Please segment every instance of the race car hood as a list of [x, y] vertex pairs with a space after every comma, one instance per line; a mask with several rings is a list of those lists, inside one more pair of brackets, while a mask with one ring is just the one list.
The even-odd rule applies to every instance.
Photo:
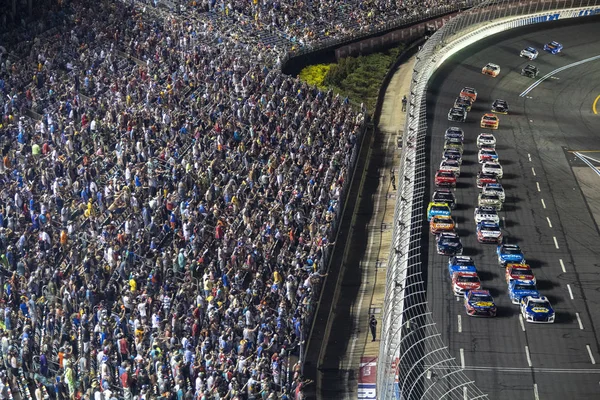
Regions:
[[481, 287], [481, 283], [477, 282], [461, 282], [457, 281], [453, 283], [455, 284], [454, 285], [462, 289], [466, 289], [471, 290], [479, 289]]
[[532, 314], [541, 315], [551, 315], [555, 312], [550, 308], [541, 306], [528, 306], [526, 309], [527, 312]]
[[501, 235], [501, 232], [499, 231], [493, 231], [485, 230], [481, 230], [480, 233], [485, 237], [497, 237]]
[[479, 309], [486, 309], [495, 308], [495, 304], [493, 302], [489, 301], [469, 301], [468, 304], [474, 308]]
[[511, 291], [515, 297], [521, 298], [529, 296], [538, 296], [539, 294], [538, 290], [532, 289], [514, 289]]
[[517, 254], [507, 254], [501, 253], [500, 256], [501, 259], [505, 261], [510, 261], [515, 263], [519, 263], [524, 259], [523, 255]]

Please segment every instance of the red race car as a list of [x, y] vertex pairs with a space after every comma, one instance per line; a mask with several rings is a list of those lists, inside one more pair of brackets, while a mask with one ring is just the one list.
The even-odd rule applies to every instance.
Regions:
[[505, 276], [507, 284], [508, 283], [513, 280], [517, 280], [522, 281], [527, 283], [530, 282], [536, 284], [536, 279], [531, 268], [528, 264], [512, 264], [507, 264]]
[[472, 290], [476, 290], [481, 288], [481, 283], [477, 273], [475, 272], [455, 272], [452, 277], [452, 285], [453, 293], [457, 296], [464, 296], [465, 291]]
[[456, 176], [454, 172], [445, 170], [439, 170], [436, 172], [435, 179], [435, 185], [438, 187], [456, 187]]
[[477, 175], [477, 179], [476, 183], [478, 188], [483, 188], [486, 184], [499, 183], [498, 179], [495, 175], [491, 174], [484, 173], [480, 171]]

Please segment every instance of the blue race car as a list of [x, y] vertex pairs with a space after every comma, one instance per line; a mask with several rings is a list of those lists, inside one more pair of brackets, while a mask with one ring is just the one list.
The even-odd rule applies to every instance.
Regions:
[[451, 280], [454, 274], [454, 273], [461, 272], [468, 272], [472, 273], [472, 272], [476, 273], [477, 271], [475, 264], [472, 258], [468, 256], [454, 256], [449, 259], [448, 264], [448, 270]]
[[462, 154], [460, 151], [453, 149], [448, 149], [444, 150], [442, 155], [442, 159], [453, 160], [455, 160], [460, 164], [458, 165], [462, 165]]
[[563, 45], [555, 41], [553, 41], [544, 45], [544, 50], [551, 53], [552, 54], [556, 54], [562, 51], [563, 47]]
[[533, 282], [529, 281], [511, 280], [508, 285], [509, 296], [513, 304], [519, 304], [520, 300], [524, 297], [530, 296], [539, 297], [539, 293], [536, 286]]
[[460, 238], [456, 233], [447, 232], [437, 235], [437, 251], [439, 255], [453, 256], [462, 254], [463, 248]]
[[554, 323], [555, 319], [555, 313], [548, 299], [544, 296], [525, 296], [520, 301], [520, 305], [521, 313], [525, 321], [532, 323]]
[[464, 304], [466, 312], [470, 316], [484, 316], [495, 317], [497, 310], [494, 300], [489, 291], [485, 290], [471, 290], [464, 293]]
[[525, 263], [524, 255], [521, 250], [519, 246], [515, 244], [502, 244], [497, 246], [497, 251], [498, 261], [501, 266], [506, 266], [506, 264], [511, 263], [520, 264]]
[[464, 132], [461, 128], [457, 127], [449, 127], [445, 132], [445, 140], [452, 139], [460, 139], [462, 142], [464, 139]]

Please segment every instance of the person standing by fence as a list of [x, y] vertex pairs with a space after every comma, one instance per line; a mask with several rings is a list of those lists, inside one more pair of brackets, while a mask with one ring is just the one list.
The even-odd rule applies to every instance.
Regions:
[[369, 322], [369, 325], [372, 337], [372, 341], [373, 343], [376, 339], [376, 334], [377, 320], [376, 320], [374, 315], [371, 315]]

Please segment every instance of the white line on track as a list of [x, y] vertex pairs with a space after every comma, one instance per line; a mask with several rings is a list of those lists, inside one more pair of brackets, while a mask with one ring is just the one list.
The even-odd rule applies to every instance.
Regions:
[[600, 59], [600, 55], [581, 60], [574, 63], [563, 66], [548, 73], [538, 80], [531, 85], [520, 94], [520, 98], [525, 96], [545, 80], [562, 71], [588, 62]]
[[566, 273], [566, 269], [564, 263], [562, 259], [559, 259], [559, 262], [561, 266], [563, 273]]
[[462, 333], [462, 319], [461, 315], [458, 315], [458, 333]]
[[589, 345], [586, 345], [586, 347], [588, 352], [589, 358], [590, 356], [591, 363], [595, 365], [596, 363], [595, 359], [592, 353], [592, 351]]
[[576, 316], [580, 330], [584, 330], [583, 325], [581, 320], [580, 315], [579, 313], [576, 313]]
[[468, 390], [467, 386], [463, 386], [463, 398], [464, 400], [468, 400], [469, 399], [468, 394]]
[[556, 249], [559, 249], [559, 247], [556, 236], [553, 236], [553, 238]]
[[505, 229], [506, 226], [505, 222], [505, 218], [503, 215], [502, 220], [502, 225]]
[[462, 348], [460, 348], [460, 356], [461, 368], [464, 369], [465, 367], [465, 362], [464, 349]]
[[532, 367], [532, 362], [528, 346], [525, 346], [525, 349], [527, 361], [529, 367]]
[[522, 331], [525, 332], [526, 330], [523, 318], [521, 314], [519, 316], [519, 320], [521, 327]]
[[538, 387], [536, 383], [534, 385], [534, 398], [535, 400], [539, 400], [539, 398]]
[[550, 217], [547, 217], [547, 221], [550, 228], [552, 228], [552, 224], [550, 219], [548, 218]]
[[532, 161], [531, 156], [528, 152], [528, 159], [530, 163]]
[[544, 209], [546, 209], [546, 205], [544, 199], [541, 199], [541, 202]]
[[534, 167], [530, 168], [532, 169], [533, 176], [536, 176], [536, 173]]
[[571, 300], [574, 300], [574, 298], [572, 290], [569, 284], [567, 284], [567, 286]]
[[538, 192], [541, 192], [541, 188], [540, 187], [539, 182], [536, 182], [536, 184]]

